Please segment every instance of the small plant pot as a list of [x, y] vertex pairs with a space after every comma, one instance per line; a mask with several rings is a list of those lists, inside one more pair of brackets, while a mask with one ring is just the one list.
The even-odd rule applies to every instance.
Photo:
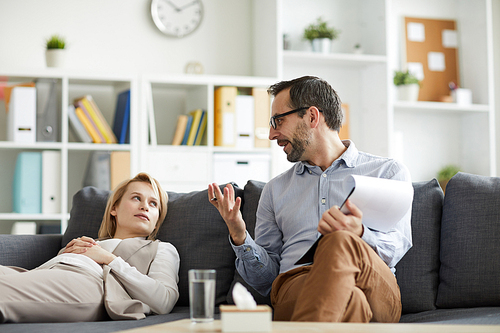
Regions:
[[64, 67], [65, 63], [65, 59], [66, 53], [64, 49], [49, 49], [47, 50], [46, 51], [46, 63], [47, 67]]
[[311, 40], [312, 50], [314, 52], [327, 54], [331, 52], [331, 50], [332, 40], [328, 38], [319, 38]]
[[407, 101], [414, 102], [418, 100], [419, 91], [420, 87], [419, 84], [410, 84], [406, 85], [401, 85], [397, 87], [398, 91], [398, 100], [403, 101]]

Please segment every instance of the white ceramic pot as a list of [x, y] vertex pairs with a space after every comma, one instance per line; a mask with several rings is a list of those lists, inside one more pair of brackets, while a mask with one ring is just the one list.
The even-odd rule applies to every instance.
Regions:
[[47, 67], [64, 67], [65, 61], [65, 57], [66, 53], [64, 49], [49, 49], [47, 50], [46, 51], [46, 63]]
[[328, 38], [319, 38], [311, 41], [312, 47], [312, 51], [315, 52], [327, 54], [331, 52], [331, 50], [332, 40]]
[[401, 85], [397, 87], [398, 91], [398, 100], [403, 101], [407, 101], [414, 102], [418, 100], [419, 91], [420, 87], [419, 84], [410, 84], [406, 85]]

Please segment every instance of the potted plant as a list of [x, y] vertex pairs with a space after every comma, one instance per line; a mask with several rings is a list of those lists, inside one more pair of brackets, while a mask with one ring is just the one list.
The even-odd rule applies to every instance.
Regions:
[[311, 42], [313, 52], [329, 53], [331, 48], [331, 41], [339, 37], [340, 30], [328, 26], [326, 21], [324, 21], [321, 17], [317, 17], [316, 23], [311, 23], [304, 31], [303, 38]]
[[440, 185], [444, 192], [448, 182], [453, 176], [459, 172], [460, 172], [460, 170], [457, 166], [453, 165], [447, 165], [438, 171], [437, 178]]
[[47, 67], [61, 67], [64, 65], [65, 55], [65, 49], [66, 43], [64, 38], [58, 35], [52, 35], [50, 38], [46, 39], [46, 61]]
[[363, 53], [363, 49], [360, 43], [358, 43], [354, 45], [353, 49], [353, 53], [356, 54], [361, 54]]
[[417, 101], [420, 87], [420, 82], [416, 76], [411, 73], [407, 70], [405, 71], [395, 71], [394, 77], [393, 81], [398, 90], [398, 99], [405, 101]]

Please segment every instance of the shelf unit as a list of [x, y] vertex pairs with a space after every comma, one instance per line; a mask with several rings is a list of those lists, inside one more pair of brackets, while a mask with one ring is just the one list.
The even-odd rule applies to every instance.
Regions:
[[[38, 224], [59, 224], [62, 232], [66, 229], [73, 195], [81, 188], [89, 153], [93, 151], [131, 151], [131, 173], [138, 171], [138, 164], [134, 162], [137, 156], [137, 145], [131, 144], [89, 144], [77, 142], [70, 131], [67, 111], [67, 107], [75, 98], [88, 94], [92, 95], [108, 123], [112, 125], [117, 94], [125, 89], [131, 89], [131, 142], [135, 142], [138, 136], [136, 123], [138, 118], [137, 111], [137, 80], [134, 76], [120, 75], [111, 75], [73, 72], [61, 70], [48, 69], [36, 72], [10, 71], [2, 71], [1, 75], [8, 78], [8, 85], [34, 81], [41, 82], [55, 79], [57, 90], [58, 120], [59, 134], [56, 142], [37, 142], [30, 144], [10, 142], [6, 141], [5, 131], [1, 131], [0, 144], [0, 165], [3, 171], [0, 184], [4, 190], [0, 206], [0, 233], [9, 233], [13, 223], [17, 221], [34, 221]], [[22, 214], [12, 213], [12, 181], [18, 153], [25, 151], [42, 151], [53, 150], [61, 153], [61, 199], [60, 214]], [[6, 123], [6, 114], [4, 104], [0, 104], [0, 126], [5, 129]]]
[[[150, 118], [142, 117], [140, 146], [141, 156], [141, 169], [150, 173], [159, 180], [164, 188], [170, 191], [185, 192], [206, 188], [209, 183], [214, 182], [222, 183], [234, 181], [242, 187], [250, 175], [233, 175], [241, 180], [229, 179], [231, 172], [222, 177], [214, 175], [214, 165], [217, 155], [224, 154], [237, 156], [245, 155], [249, 161], [263, 157], [268, 156], [269, 160], [267, 169], [271, 170], [271, 150], [267, 148], [241, 149], [230, 147], [220, 147], [214, 146], [214, 93], [217, 88], [223, 86], [233, 86], [243, 89], [255, 87], [260, 88], [266, 88], [271, 84], [276, 82], [276, 78], [256, 77], [208, 76], [184, 75], [180, 76], [158, 75], [144, 75], [141, 80], [142, 93], [145, 97], [142, 101], [141, 110], [148, 110], [148, 98], [153, 106], [156, 140], [151, 138]], [[199, 108], [207, 110], [207, 126], [204, 137], [200, 146], [172, 146], [171, 142], [175, 131], [177, 116]], [[268, 181], [272, 175], [268, 172], [252, 174], [252, 179]]]
[[[339, 0], [316, 0], [309, 2], [307, 8], [301, 5], [300, 0], [280, 0], [280, 34], [287, 34], [289, 49], [278, 52], [282, 65], [280, 75], [284, 80], [304, 75], [315, 75], [326, 79], [338, 93], [343, 102], [349, 104], [351, 137], [359, 149], [374, 154], [401, 159], [408, 166], [414, 181], [427, 180], [435, 177], [439, 169], [448, 164], [458, 165], [463, 171], [477, 174], [494, 176], [496, 172], [494, 82], [493, 78], [492, 5], [491, 0], [468, 1], [464, 0], [427, 0], [416, 2], [409, 0], [357, 0], [348, 2]], [[400, 54], [403, 29], [402, 23], [405, 16], [456, 20], [459, 39], [459, 69], [462, 86], [473, 91], [474, 105], [458, 105], [453, 103], [423, 102], [412, 103], [396, 101], [396, 94], [392, 79], [394, 71], [403, 67]], [[340, 39], [333, 41], [331, 54], [311, 53], [309, 43], [302, 40], [303, 29], [320, 16], [341, 31]], [[364, 54], [354, 54], [353, 45], [361, 43]], [[288, 168], [290, 164], [285, 161], [275, 172]]]

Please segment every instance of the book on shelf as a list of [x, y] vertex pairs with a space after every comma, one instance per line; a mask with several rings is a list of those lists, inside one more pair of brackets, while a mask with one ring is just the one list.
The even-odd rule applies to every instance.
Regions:
[[207, 123], [207, 115], [206, 111], [203, 110], [201, 115], [201, 119], [198, 127], [194, 143], [194, 145], [200, 145], [202, 141], [206, 129]]
[[113, 124], [113, 132], [116, 137], [118, 143], [121, 144], [130, 143], [130, 88], [129, 90], [124, 91], [118, 95], [115, 112]]
[[220, 146], [233, 147], [236, 143], [236, 127], [235, 102], [237, 94], [237, 87], [224, 86], [216, 89], [214, 95], [214, 146]]
[[20, 152], [17, 157], [12, 187], [12, 196], [13, 212], [25, 214], [38, 214], [42, 212], [42, 152]]
[[190, 132], [192, 126], [193, 118], [191, 115], [187, 115], [188, 118], [187, 121], [184, 133], [183, 141], [182, 139], [181, 145], [187, 145], [188, 140]]
[[97, 129], [95, 125], [90, 117], [85, 110], [84, 105], [78, 102], [76, 104], [75, 113], [77, 117], [80, 121], [86, 130], [87, 132], [91, 137], [93, 142], [96, 143], [105, 143], [105, 141], [103, 137]]
[[341, 107], [343, 114], [343, 119], [341, 127], [339, 133], [339, 137], [341, 140], [345, 140], [349, 139], [349, 105], [345, 103], [341, 103]]
[[252, 95], [254, 98], [254, 147], [257, 148], [270, 148], [269, 131], [270, 107], [270, 97], [265, 88], [252, 88]]
[[201, 109], [197, 109], [188, 113], [192, 118], [192, 122], [188, 138], [186, 145], [191, 146], [195, 145], [196, 141], [198, 141], [198, 146], [201, 141], [201, 137], [204, 131], [203, 126], [206, 126], [206, 121], [205, 112]]
[[186, 129], [186, 127], [188, 120], [188, 115], [179, 115], [177, 119], [177, 122], [175, 131], [172, 142], [172, 145], [181, 145], [183, 140]]
[[130, 178], [130, 151], [112, 151], [110, 155], [110, 189], [113, 190], [122, 182]]
[[91, 95], [85, 95], [85, 96], [75, 99], [75, 106], [82, 108], [88, 116], [91, 121], [97, 130], [104, 139], [104, 143], [116, 143], [117, 141], [116, 137], [109, 125], [103, 116], [102, 113], [93, 99]]
[[71, 103], [68, 107], [68, 115], [70, 127], [78, 140], [85, 143], [92, 143], [93, 141], [91, 137], [82, 123], [76, 114], [75, 106]]
[[117, 143], [117, 139], [108, 123], [104, 117], [98, 106], [95, 101], [91, 95], [86, 95], [85, 97], [89, 102], [98, 119], [97, 125], [103, 126], [98, 128], [102, 131], [107, 143]]

